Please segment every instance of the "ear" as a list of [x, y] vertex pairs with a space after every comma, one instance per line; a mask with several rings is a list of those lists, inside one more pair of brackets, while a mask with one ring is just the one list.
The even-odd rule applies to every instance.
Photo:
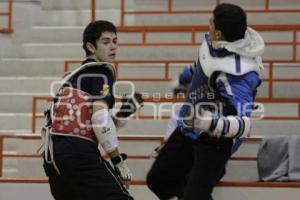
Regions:
[[92, 43], [88, 42], [86, 44], [87, 49], [93, 54], [96, 52], [96, 48], [95, 47]]
[[215, 30], [215, 35], [217, 40], [222, 40], [223, 38], [222, 32], [219, 30]]

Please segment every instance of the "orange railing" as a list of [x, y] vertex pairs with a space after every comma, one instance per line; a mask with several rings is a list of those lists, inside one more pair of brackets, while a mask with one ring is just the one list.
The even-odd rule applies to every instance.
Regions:
[[[260, 187], [270, 188], [268, 187], [275, 188], [300, 188], [300, 183], [298, 182], [268, 182], [248, 181], [221, 181], [215, 186], [220, 187], [257, 187], [262, 188]], [[48, 183], [48, 179], [46, 178], [0, 178], [0, 183], [11, 183], [30, 184], [35, 183], [39, 184], [43, 184]], [[141, 179], [135, 179], [130, 182], [130, 185], [146, 185], [146, 181]]]
[[[118, 27], [119, 31], [127, 33], [130, 32], [142, 34], [141, 35], [142, 40], [139, 42], [130, 42], [120, 43], [120, 46], [148, 46], [171, 45], [177, 45], [181, 46], [192, 45], [199, 46], [201, 42], [196, 40], [196, 36], [198, 32], [202, 33], [208, 31], [208, 26], [142, 26], [138, 26], [134, 27]], [[175, 61], [116, 61], [115, 64], [117, 72], [117, 76], [119, 80], [146, 81], [170, 81], [171, 79], [169, 75], [170, 73], [170, 64], [181, 64], [192, 63], [194, 60], [177, 60]], [[273, 97], [273, 82], [285, 82], [300, 81], [299, 78], [290, 79], [280, 78], [273, 79], [273, 65], [278, 62], [282, 63], [286, 62], [290, 63], [291, 62], [295, 63], [300, 61], [297, 58], [297, 47], [299, 47], [300, 43], [297, 39], [297, 35], [300, 30], [300, 25], [253, 25], [252, 27], [259, 31], [266, 32], [274, 31], [285, 32], [289, 32], [292, 36], [291, 41], [266, 41], [266, 45], [273, 46], [291, 46], [292, 52], [291, 59], [284, 60], [275, 58], [271, 60], [265, 60], [265, 62], [269, 67], [269, 76], [267, 79], [263, 79], [263, 81], [268, 82], [269, 90], [268, 95], [269, 99]], [[133, 77], [124, 79], [118, 75], [118, 68], [123, 64], [164, 64], [164, 76], [159, 78], [133, 78]], [[151, 42], [147, 40], [148, 35], [157, 32], [183, 32], [191, 34], [191, 38], [189, 42]], [[77, 64], [82, 61], [76, 60], [67, 60], [64, 64], [64, 68], [65, 72], [69, 70], [69, 66], [72, 64]]]
[[[8, 135], [0, 135], [0, 177], [2, 177], [3, 165], [3, 159], [6, 158], [38, 158], [42, 157], [42, 155], [37, 153], [29, 154], [23, 154], [17, 153], [19, 154], [4, 153], [4, 140], [7, 139], [12, 139], [33, 140], [41, 140], [41, 136], [36, 134], [10, 134]], [[164, 136], [160, 135], [122, 135], [117, 137], [120, 139], [118, 140], [123, 141], [130, 141], [155, 142], [159, 143], [156, 145], [162, 145], [164, 142]], [[147, 155], [128, 155], [128, 159], [132, 159], [145, 160], [153, 158], [154, 157], [150, 154], [153, 152], [149, 152], [149, 154]], [[237, 157], [232, 157], [231, 160], [244, 161], [256, 161], [256, 157], [244, 157], [239, 156]], [[256, 143], [261, 141], [262, 137], [260, 136], [254, 136], [252, 137], [243, 139], [248, 143]], [[105, 158], [109, 158], [105, 155], [104, 156]]]
[[[178, 8], [180, 6], [175, 7], [174, 3], [175, 4], [179, 2], [175, 2], [172, 0], [165, 0], [165, 5], [163, 5], [167, 8], [164, 10], [137, 10], [133, 11], [126, 8], [126, 3], [125, 5], [126, 0], [120, 0], [120, 24], [121, 26], [125, 26], [125, 17], [128, 15], [143, 15], [148, 14], [146, 15], [169, 14], [207, 14], [212, 12], [212, 10], [210, 9], [203, 9], [202, 10], [200, 5], [199, 8], [201, 8], [197, 10], [196, 11], [194, 7], [191, 9], [186, 9], [186, 10]], [[264, 0], [264, 2], [261, 6], [259, 9], [259, 7], [255, 9], [246, 9], [244, 10], [248, 13], [265, 13], [280, 12], [284, 13], [291, 12], [300, 12], [300, 8], [294, 8], [290, 9], [286, 8], [276, 9], [271, 7], [272, 0]], [[222, 0], [215, 0], [215, 5], [219, 4], [223, 2]], [[92, 7], [91, 13], [95, 13], [95, 7]]]
[[[49, 179], [45, 178], [16, 178], [2, 177], [3, 163], [3, 158], [39, 158], [42, 156], [38, 154], [11, 154], [3, 153], [3, 147], [4, 139], [15, 139], [36, 140], [40, 140], [42, 136], [30, 134], [20, 135], [16, 135], [10, 134], [12, 135], [1, 135], [0, 138], [0, 183], [47, 183]], [[264, 187], [287, 188], [300, 188], [300, 183], [294, 182], [285, 182], [287, 183], [279, 182], [268, 182], [246, 181], [220, 181], [217, 186], [228, 187]], [[142, 141], [156, 141], [162, 144], [163, 142], [163, 136], [149, 135], [138, 136], [130, 135], [119, 136], [119, 140]], [[232, 157], [231, 160], [244, 161], [256, 161], [256, 157]], [[250, 143], [257, 143], [261, 141], [262, 137], [258, 136], [257, 137], [253, 137], [245, 139], [245, 142]], [[149, 159], [152, 157], [148, 155], [129, 155], [128, 158], [131, 159]], [[146, 183], [144, 179], [135, 179], [131, 181], [131, 185], [145, 185]]]
[[[18, 154], [4, 153], [4, 140], [7, 139], [13, 139], [34, 140], [41, 140], [41, 136], [36, 134], [17, 134], [19, 135], [13, 134], [9, 134], [11, 135], [0, 135], [0, 177], [2, 176], [3, 162], [3, 158], [38, 158], [42, 157], [42, 155], [37, 153], [31, 154]], [[163, 144], [164, 140], [163, 136], [149, 135], [133, 136], [135, 135], [125, 135], [121, 136], [118, 136], [119, 140], [126, 141], [153, 141], [158, 142], [157, 146]], [[152, 157], [149, 152], [149, 155], [128, 155], [128, 159], [151, 159]], [[258, 140], [261, 138], [251, 138], [252, 141]], [[105, 159], [107, 156], [104, 155]]]
[[[192, 60], [179, 60], [177, 61], [117, 61], [113, 64], [115, 64], [117, 79], [121, 81], [171, 81], [172, 79], [169, 74], [170, 74], [170, 66], [173, 64], [187, 64], [195, 62]], [[154, 64], [152, 65], [158, 64], [162, 64], [164, 67], [164, 73], [162, 77], [158, 78], [138, 78], [134, 77], [124, 78], [120, 77], [118, 72], [120, 67], [124, 64]], [[264, 63], [268, 66], [269, 70], [268, 78], [264, 78], [262, 82], [268, 82], [268, 88], [269, 86], [268, 94], [267, 98], [273, 98], [273, 83], [276, 82], [300, 82], [300, 78], [273, 78], [274, 76], [274, 64], [278, 63], [280, 62], [267, 61]], [[75, 64], [79, 64], [83, 61], [77, 60], [66, 60], [64, 63], [64, 70], [65, 72], [69, 71], [70, 65]]]
[[[298, 98], [257, 98], [257, 102], [262, 103], [281, 103], [283, 104], [288, 103], [292, 103], [297, 104], [298, 108], [298, 111], [297, 116], [264, 116], [258, 119], [269, 120], [300, 120], [300, 99]], [[37, 119], [45, 118], [44, 117], [44, 115], [37, 112], [37, 102], [40, 101], [51, 101], [51, 97], [49, 96], [33, 96], [32, 113], [32, 132], [33, 134], [36, 130]], [[160, 103], [173, 102], [173, 103], [177, 102], [181, 102], [184, 100], [181, 98], [148, 98], [144, 100], [147, 103]], [[160, 116], [146, 115], [138, 113], [132, 118], [135, 119], [151, 119], [155, 120], [160, 119], [168, 119], [171, 117], [168, 115]], [[256, 119], [255, 116], [254, 119]]]
[[[166, 45], [175, 46], [197, 46], [201, 45], [201, 41], [197, 41], [196, 34], [206, 32], [209, 30], [209, 26], [203, 25], [201, 26], [140, 26], [122, 27], [118, 27], [118, 31], [121, 33], [123, 32], [127, 33], [132, 32], [141, 34], [142, 39], [141, 42], [125, 42], [118, 44], [121, 46], [168, 46]], [[300, 25], [251, 25], [251, 27], [260, 32], [268, 32], [277, 31], [288, 32], [292, 34], [292, 40], [287, 42], [279, 41], [276, 42], [272, 41], [266, 41], [266, 46], [272, 46], [276, 45], [281, 46], [292, 46], [292, 59], [287, 61], [297, 61], [297, 45], [300, 45], [297, 39], [297, 34], [300, 30]], [[147, 40], [149, 34], [154, 33], [162, 33], [165, 32], [179, 32], [190, 33], [191, 37], [190, 41], [186, 42], [152, 42]]]
[[[16, 178], [2, 177], [3, 163], [3, 158], [39, 158], [42, 156], [38, 154], [16, 154], [12, 155], [12, 154], [3, 153], [3, 147], [4, 139], [8, 139], [10, 138], [15, 139], [36, 140], [40, 140], [42, 136], [29, 134], [30, 135], [16, 135], [10, 134], [12, 135], [0, 135], [0, 183], [39, 183], [39, 184], [48, 182], [48, 178]], [[264, 187], [287, 188], [300, 188], [300, 183], [294, 182], [268, 182], [246, 181], [220, 181], [217, 186], [228, 187]], [[135, 140], [144, 141], [157, 141], [161, 144], [163, 141], [163, 136], [148, 135], [142, 136], [125, 135], [123, 136], [119, 136], [119, 140], [126, 140], [137, 141]], [[254, 161], [256, 161], [256, 157], [232, 157], [231, 160]], [[131, 185], [145, 185], [146, 183], [144, 179], [135, 179], [131, 181]], [[255, 143], [260, 142], [263, 137], [253, 137], [245, 139], [246, 142]], [[137, 156], [131, 155], [128, 159], [150, 159], [150, 156], [146, 155]]]
[[12, 6], [13, 0], [8, 0], [8, 8], [7, 12], [0, 12], [0, 16], [7, 16], [8, 20], [8, 22], [7, 27], [3, 28], [0, 28], [0, 32], [5, 33], [9, 33], [13, 32], [12, 23], [12, 9], [13, 11]]
[[[202, 38], [198, 38], [197, 35], [208, 31], [208, 26], [187, 26], [140, 26], [122, 27], [118, 27], [118, 33], [134, 33], [141, 38], [133, 41], [120, 42], [118, 46], [200, 46]], [[299, 34], [300, 30], [300, 25], [251, 25], [251, 27], [262, 33], [283, 32], [291, 34], [291, 39], [278, 38], [278, 41], [270, 41], [266, 40], [266, 46], [287, 46], [291, 48], [291, 58], [286, 59], [282, 59], [272, 58], [272, 61], [285, 62], [295, 62], [299, 60], [299, 57], [297, 60], [297, 48], [300, 43], [297, 38], [297, 34]], [[187, 33], [187, 41], [181, 42], [169, 41], [165, 41], [154, 42], [149, 40], [149, 35], [155, 33], [171, 33], [169, 32], [178, 33]]]
[[96, 9], [96, 0], [91, 0], [91, 21], [95, 21], [96, 19], [96, 11], [95, 13]]
[[[189, 9], [181, 9], [177, 7], [174, 10], [174, 4], [179, 3], [172, 0], [165, 0], [165, 5], [166, 9], [164, 10], [137, 10], [133, 11], [126, 8], [126, 0], [120, 0], [120, 26], [125, 26], [125, 19], [126, 15], [147, 15], [168, 14], [207, 14], [212, 12], [212, 9], [195, 9], [195, 5], [193, 8]], [[261, 6], [261, 8], [251, 9], [246, 9], [244, 10], [248, 13], [270, 13], [279, 12], [283, 13], [292, 12], [300, 12], [300, 8], [292, 8], [288, 9], [282, 8], [270, 8], [270, 4], [272, 0], [264, 0], [264, 2]], [[96, 0], [91, 0], [91, 19], [93, 22], [96, 18]], [[222, 3], [222, 0], [215, 0], [215, 5]], [[201, 8], [200, 4], [198, 7]]]
[[[268, 182], [248, 181], [221, 181], [215, 186], [220, 187], [255, 187], [262, 188], [260, 187], [269, 188], [300, 188], [300, 183], [298, 182]], [[0, 183], [13, 183], [30, 184], [35, 183], [39, 184], [43, 184], [48, 183], [48, 179], [46, 178], [0, 178]], [[130, 185], [146, 185], [146, 181], [141, 179], [135, 179], [130, 182]]]
[[[39, 158], [42, 156], [39, 154], [9, 154], [3, 152], [3, 147], [4, 139], [9, 139], [9, 138], [13, 139], [36, 140], [40, 140], [42, 136], [30, 134], [20, 135], [16, 135], [10, 134], [12, 135], [1, 135], [0, 138], [0, 183], [47, 183], [49, 179], [45, 178], [16, 178], [2, 177], [3, 163], [3, 158]], [[220, 181], [217, 186], [228, 187], [266, 187], [295, 188], [299, 188], [300, 184], [295, 182], [281, 183], [283, 182], [268, 182], [246, 181]], [[163, 136], [149, 135], [140, 136], [128, 135], [119, 136], [119, 140], [142, 141], [156, 141], [162, 144], [163, 142]], [[231, 160], [244, 161], [256, 161], [256, 157], [232, 157]], [[147, 155], [129, 155], [128, 158], [131, 159], [151, 159], [151, 156]], [[262, 137], [253, 137], [245, 139], [245, 142], [250, 143], [257, 143], [261, 141]], [[144, 179], [135, 179], [131, 181], [131, 185], [144, 185], [146, 184]]]

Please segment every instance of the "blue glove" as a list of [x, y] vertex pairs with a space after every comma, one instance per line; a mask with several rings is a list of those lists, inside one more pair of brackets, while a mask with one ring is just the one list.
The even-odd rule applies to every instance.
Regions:
[[186, 93], [192, 80], [193, 73], [194, 73], [191, 65], [186, 65], [184, 69], [180, 74], [178, 78], [178, 84], [173, 90], [173, 94], [176, 95], [180, 93]]
[[179, 76], [179, 84], [182, 85], [186, 85], [190, 84], [191, 80], [192, 80], [193, 72], [190, 65], [189, 65], [185, 66], [185, 67], [183, 71]]
[[182, 134], [186, 137], [191, 139], [196, 140], [198, 139], [201, 133], [202, 132], [197, 132], [191, 127], [189, 127], [184, 123], [183, 118], [179, 118], [177, 122], [178, 126], [180, 129]]
[[243, 139], [239, 138], [237, 139], [235, 139], [233, 143], [231, 154], [234, 154], [239, 148], [243, 142]]

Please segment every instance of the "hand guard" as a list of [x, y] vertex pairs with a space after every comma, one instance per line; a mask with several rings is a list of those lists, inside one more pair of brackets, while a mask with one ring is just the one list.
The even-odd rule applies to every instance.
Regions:
[[179, 94], [180, 93], [186, 93], [188, 89], [188, 85], [179, 85], [181, 84], [177, 85], [177, 86], [173, 88], [173, 95], [175, 96]]
[[183, 118], [179, 118], [177, 122], [177, 124], [180, 129], [182, 134], [186, 137], [191, 139], [196, 140], [198, 139], [200, 135], [203, 131], [198, 132], [198, 131], [193, 128], [194, 127], [189, 126], [185, 123]]
[[136, 112], [136, 110], [142, 107], [144, 101], [142, 97], [142, 94], [138, 93], [134, 93], [133, 97], [130, 97], [125, 94], [125, 96], [124, 94], [121, 100], [122, 104], [122, 105], [119, 112], [115, 115], [118, 117], [128, 118], [126, 117], [128, 117], [135, 112]]
[[163, 148], [165, 144], [161, 144], [161, 145], [155, 148], [154, 147], [154, 151], [149, 155], [151, 158], [157, 158]]
[[250, 131], [251, 127], [251, 122], [249, 118], [245, 116], [240, 117], [238, 116], [228, 116], [226, 117], [222, 117], [218, 119], [217, 124], [215, 124], [215, 129], [210, 132], [209, 133], [210, 136], [218, 138], [222, 137], [229, 138], [241, 138], [249, 136]]
[[93, 129], [96, 137], [99, 142], [106, 153], [109, 153], [113, 151], [117, 148], [119, 143], [117, 137], [116, 128], [112, 118], [111, 117], [110, 113], [106, 110], [98, 110], [92, 115], [92, 119]]
[[239, 117], [241, 116], [232, 116], [220, 117], [214, 114], [207, 110], [202, 110], [201, 112], [201, 116], [200, 116], [194, 120], [194, 126], [196, 130], [200, 130], [208, 132], [210, 136], [218, 138], [222, 137], [229, 138], [239, 138], [248, 136], [250, 132], [251, 126], [251, 122], [249, 118], [245, 116]]
[[123, 153], [111, 159], [112, 164], [113, 164], [115, 169], [119, 176], [123, 181], [130, 181], [132, 177], [132, 174], [130, 170], [124, 161], [127, 159], [127, 155]]
[[179, 80], [178, 80], [180, 85], [189, 85], [191, 83], [193, 74], [194, 74], [194, 68], [195, 68], [194, 64], [192, 65], [186, 65], [184, 69], [179, 76]]
[[192, 79], [192, 77], [194, 73], [194, 65], [187, 65], [181, 73], [178, 78], [178, 84], [173, 90], [173, 95], [176, 95], [180, 93], [186, 93], [188, 89]]

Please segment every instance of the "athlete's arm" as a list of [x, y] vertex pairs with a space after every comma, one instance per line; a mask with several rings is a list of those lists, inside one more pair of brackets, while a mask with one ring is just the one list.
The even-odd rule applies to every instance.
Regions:
[[119, 144], [117, 136], [116, 128], [114, 123], [112, 117], [108, 111], [108, 105], [103, 101], [95, 101], [93, 104], [93, 109], [92, 122], [94, 131], [97, 138], [101, 146], [111, 159], [114, 166], [121, 179], [123, 180], [126, 187], [129, 187], [129, 182], [132, 178], [132, 174], [130, 170], [124, 161], [127, 157], [119, 153], [118, 146]]

